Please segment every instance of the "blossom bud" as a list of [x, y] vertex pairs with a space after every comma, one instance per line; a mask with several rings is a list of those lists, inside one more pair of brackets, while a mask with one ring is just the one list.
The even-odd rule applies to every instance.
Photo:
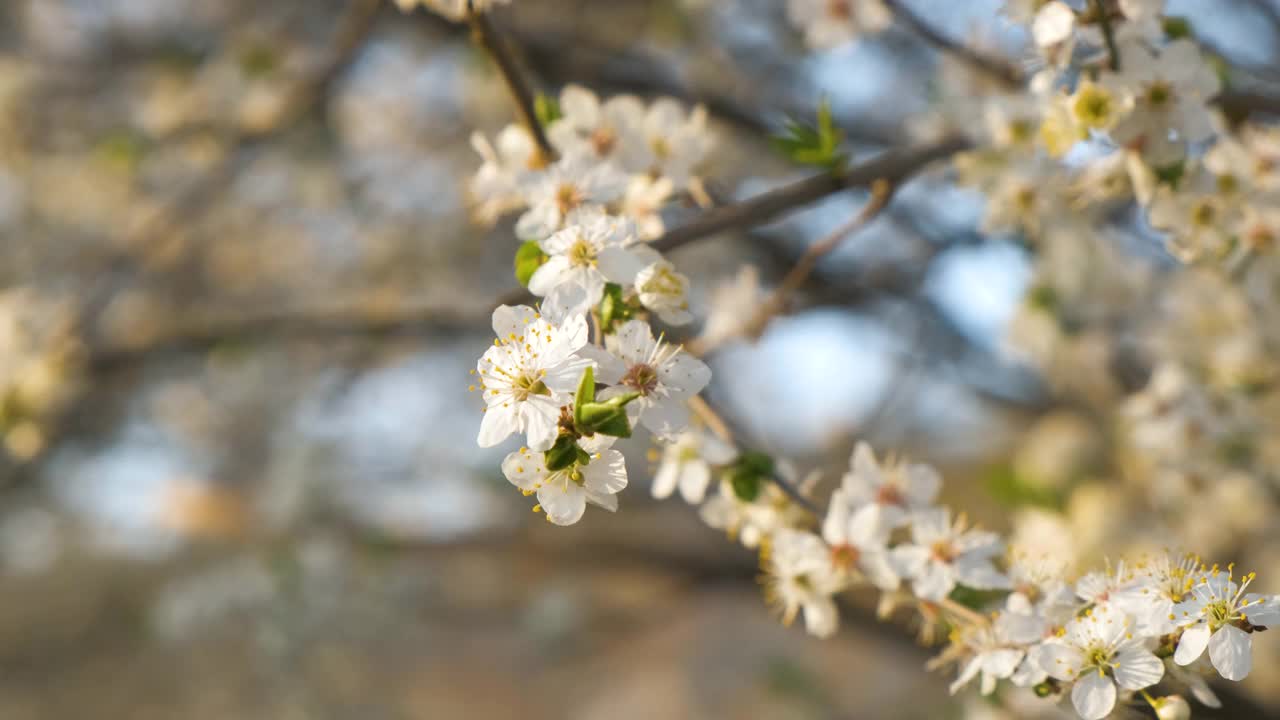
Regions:
[[1171, 695], [1154, 700], [1153, 704], [1157, 717], [1161, 720], [1191, 720], [1191, 709], [1189, 703], [1179, 695]]

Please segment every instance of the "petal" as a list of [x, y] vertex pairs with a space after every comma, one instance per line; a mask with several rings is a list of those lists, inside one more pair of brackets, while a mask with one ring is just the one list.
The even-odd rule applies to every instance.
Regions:
[[674, 492], [681, 469], [681, 463], [677, 460], [664, 459], [654, 477], [651, 487], [651, 495], [657, 499], [664, 499], [668, 497]]
[[683, 400], [673, 398], [665, 401], [654, 402], [645, 406], [640, 417], [641, 423], [648, 429], [662, 437], [670, 437], [679, 433], [687, 428], [690, 420], [690, 413]]
[[529, 280], [528, 288], [531, 293], [540, 297], [544, 297], [548, 295], [559, 285], [564, 282], [571, 266], [568, 258], [563, 255], [553, 255], [535, 271]]
[[803, 609], [807, 632], [819, 637], [830, 637], [837, 631], [839, 617], [835, 602], [829, 597], [820, 597], [803, 604]]
[[1201, 656], [1208, 644], [1211, 632], [1206, 622], [1200, 622], [1184, 630], [1174, 655], [1174, 661], [1179, 665], [1187, 665], [1193, 662]]
[[1252, 593], [1245, 596], [1241, 609], [1249, 623], [1257, 626], [1268, 627], [1280, 625], [1280, 602], [1275, 598]]
[[520, 404], [519, 411], [522, 425], [526, 434], [527, 444], [532, 450], [545, 450], [550, 448], [554, 443], [559, 431], [558, 427], [559, 409], [556, 404], [545, 398], [532, 398], [528, 401]]
[[608, 281], [627, 286], [633, 283], [638, 273], [653, 261], [641, 253], [628, 249], [616, 247], [605, 247], [597, 256], [598, 270]]
[[1208, 647], [1210, 659], [1214, 666], [1225, 679], [1236, 681], [1243, 680], [1251, 671], [1251, 638], [1249, 634], [1231, 625], [1225, 625], [1213, 634], [1209, 641]]
[[851, 510], [847, 492], [842, 488], [837, 488], [832, 494], [828, 503], [828, 509], [822, 527], [822, 535], [825, 541], [834, 546], [846, 545], [849, 541], [850, 534], [847, 530], [850, 524], [849, 514]]
[[1110, 678], [1097, 672], [1091, 671], [1080, 678], [1075, 684], [1071, 692], [1072, 703], [1083, 720], [1100, 720], [1110, 714], [1115, 705], [1117, 692], [1115, 684]]
[[1010, 677], [1017, 668], [1024, 655], [1022, 650], [1006, 648], [986, 652], [981, 655], [984, 674], [988, 674], [1001, 679]]
[[900, 579], [891, 562], [887, 553], [875, 551], [869, 552], [865, 551], [860, 554], [858, 567], [863, 576], [873, 585], [882, 590], [889, 591], [896, 590], [900, 584]]
[[1115, 680], [1120, 687], [1129, 690], [1138, 690], [1158, 683], [1164, 675], [1164, 665], [1157, 656], [1135, 643], [1119, 651], [1114, 658], [1116, 665], [1114, 670]]
[[940, 601], [946, 598], [955, 587], [956, 583], [955, 571], [950, 565], [933, 561], [926, 561], [922, 571], [918, 574], [913, 583], [913, 588], [916, 595], [923, 599], [934, 601]]
[[504, 408], [499, 406], [487, 409], [484, 413], [477, 441], [478, 445], [485, 448], [496, 446], [518, 430], [517, 409], [509, 407]]
[[948, 691], [953, 695], [970, 682], [977, 674], [981, 667], [981, 656], [974, 656], [963, 668], [957, 677], [951, 684]]
[[681, 495], [685, 501], [691, 504], [698, 504], [702, 502], [707, 488], [711, 480], [711, 471], [708, 464], [699, 460], [685, 462], [681, 468], [679, 486]]
[[571, 525], [579, 521], [585, 512], [586, 494], [582, 487], [566, 479], [556, 479], [542, 486], [537, 493], [538, 500], [549, 521], [557, 525]]
[[505, 339], [513, 334], [517, 336], [523, 335], [527, 326], [537, 318], [537, 313], [533, 308], [523, 305], [516, 306], [502, 305], [494, 310], [492, 318], [492, 326], [496, 336]]
[[502, 470], [506, 478], [514, 485], [523, 490], [533, 490], [539, 482], [547, 476], [541, 457], [537, 454], [526, 451], [517, 451], [507, 455], [502, 464]]
[[583, 473], [585, 478], [584, 485], [592, 493], [612, 495], [624, 489], [628, 483], [624, 457], [621, 452], [613, 449], [602, 451], [599, 457], [594, 459], [584, 468]]
[[687, 353], [681, 352], [659, 368], [659, 374], [662, 385], [682, 391], [687, 396], [696, 394], [705, 388], [710, 381], [712, 373], [709, 367], [700, 360]]
[[1056, 679], [1063, 681], [1071, 681], [1075, 679], [1078, 669], [1084, 661], [1083, 655], [1078, 648], [1061, 642], [1047, 642], [1039, 646], [1036, 659], [1043, 670]]

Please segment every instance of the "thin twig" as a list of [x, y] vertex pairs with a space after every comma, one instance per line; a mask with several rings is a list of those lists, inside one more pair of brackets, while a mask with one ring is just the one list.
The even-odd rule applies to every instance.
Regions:
[[659, 251], [666, 252], [700, 239], [725, 231], [748, 228], [763, 224], [831, 195], [845, 190], [870, 186], [880, 180], [896, 186], [935, 161], [947, 158], [972, 147], [971, 141], [957, 135], [922, 147], [888, 151], [871, 160], [839, 173], [822, 173], [757, 195], [747, 200], [715, 208], [704, 213], [696, 219], [657, 238], [650, 245]]
[[492, 59], [504, 81], [522, 123], [529, 132], [542, 155], [544, 161], [553, 161], [557, 154], [548, 139], [536, 112], [534, 94], [518, 67], [514, 58], [487, 13], [470, 9], [468, 17], [474, 42], [485, 50]]
[[[872, 221], [887, 207], [895, 189], [893, 184], [884, 180], [877, 180], [872, 185], [871, 198], [860, 212], [808, 248], [787, 273], [778, 286], [760, 305], [747, 325], [746, 334], [752, 337], [759, 337], [771, 321], [785, 309], [789, 296], [804, 286], [820, 260], [838, 248], [841, 243]], [[695, 339], [688, 344], [688, 351], [695, 355], [704, 355], [716, 349], [717, 345], [703, 343]]]
[[1118, 71], [1120, 67], [1120, 55], [1117, 47], [1111, 15], [1105, 6], [1103, 0], [1090, 0], [1093, 18], [1097, 21], [1101, 30], [1108, 53], [1108, 67], [1113, 71]]
[[1018, 68], [1004, 59], [987, 55], [957, 40], [942, 33], [913, 10], [899, 0], [883, 0], [895, 17], [916, 34], [943, 52], [1012, 88], [1019, 87], [1025, 83], [1024, 73]]

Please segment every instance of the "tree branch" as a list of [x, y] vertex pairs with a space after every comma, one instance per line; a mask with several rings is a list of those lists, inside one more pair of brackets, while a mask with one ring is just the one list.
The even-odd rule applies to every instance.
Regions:
[[1024, 72], [1006, 60], [987, 55], [961, 42], [942, 33], [900, 0], [882, 0], [899, 21], [917, 35], [941, 51], [1012, 88], [1021, 87], [1025, 82]]
[[971, 142], [961, 137], [951, 137], [930, 145], [886, 152], [871, 160], [838, 173], [823, 173], [766, 192], [741, 202], [712, 209], [691, 222], [669, 231], [651, 243], [654, 248], [666, 252], [717, 233], [760, 225], [828, 196], [852, 188], [868, 187], [880, 180], [897, 185], [932, 163], [971, 148]]
[[521, 121], [534, 140], [545, 161], [553, 161], [558, 155], [548, 139], [536, 112], [534, 93], [520, 71], [514, 58], [494, 25], [487, 12], [471, 10], [469, 2], [468, 22], [471, 28], [474, 42], [488, 53], [497, 67], [511, 96]]

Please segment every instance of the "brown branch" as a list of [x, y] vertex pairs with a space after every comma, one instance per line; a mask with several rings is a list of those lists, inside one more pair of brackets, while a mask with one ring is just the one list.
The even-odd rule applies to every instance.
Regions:
[[878, 181], [898, 185], [933, 162], [950, 157], [971, 147], [970, 141], [961, 137], [951, 137], [927, 146], [886, 152], [871, 160], [838, 173], [823, 173], [766, 192], [744, 201], [710, 210], [691, 222], [669, 231], [651, 243], [654, 248], [664, 252], [721, 232], [760, 225], [826, 197], [848, 189], [869, 187]]
[[534, 140], [545, 161], [555, 160], [557, 154], [548, 139], [536, 112], [534, 94], [521, 73], [513, 56], [486, 12], [478, 12], [469, 9], [468, 21], [471, 28], [473, 40], [480, 47], [484, 49], [494, 62], [510, 94], [521, 121]]
[[941, 51], [1012, 88], [1021, 87], [1026, 79], [1023, 72], [1013, 64], [1003, 59], [987, 55], [957, 40], [942, 33], [914, 11], [898, 0], [882, 0], [899, 21], [913, 32]]
[[1108, 53], [1108, 67], [1112, 72], [1120, 70], [1120, 54], [1117, 46], [1113, 24], [1113, 19], [1110, 11], [1104, 4], [1103, 0], [1090, 0], [1091, 13], [1089, 19], [1096, 21], [1101, 31]]

